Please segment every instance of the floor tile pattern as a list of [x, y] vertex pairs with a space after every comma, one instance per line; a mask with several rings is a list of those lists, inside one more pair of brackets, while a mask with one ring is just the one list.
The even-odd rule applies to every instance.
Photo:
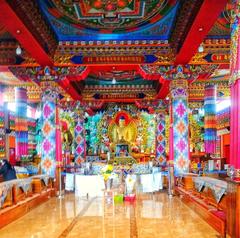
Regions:
[[119, 203], [115, 204], [103, 198], [81, 198], [75, 197], [74, 194], [66, 194], [63, 199], [54, 198], [36, 208], [24, 216], [0, 230], [0, 237], [3, 238], [94, 238], [182, 238], [218, 238], [218, 233], [212, 228], [195, 213], [181, 202], [178, 197], [169, 198], [165, 192], [154, 194], [138, 194], [136, 203]]

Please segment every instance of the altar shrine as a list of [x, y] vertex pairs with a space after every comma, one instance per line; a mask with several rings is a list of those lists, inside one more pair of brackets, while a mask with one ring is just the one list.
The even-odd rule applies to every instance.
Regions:
[[[240, 238], [240, 221], [239, 217], [240, 203], [240, 105], [239, 101], [240, 79], [240, 0], [203, 0], [199, 1], [161, 0], [90, 0], [77, 1], [69, 0], [11, 0], [0, 0], [0, 193], [0, 235], [6, 238], [10, 231], [13, 237], [24, 237], [19, 224], [19, 233], [15, 234], [10, 224], [25, 214], [30, 215], [37, 211], [39, 203], [47, 207], [51, 202], [59, 211], [59, 220], [54, 220], [57, 215], [49, 215], [57, 228], [50, 229], [49, 237], [119, 237], [152, 237], [157, 236], [176, 237], [225, 237]], [[182, 208], [181, 204], [185, 204], [201, 217], [198, 223], [206, 228], [206, 232], [185, 217], [186, 213], [172, 207], [175, 202]], [[189, 234], [181, 227], [172, 234], [172, 214], [181, 221], [187, 219], [186, 227], [195, 227]], [[151, 219], [159, 219], [166, 231], [155, 229]], [[46, 230], [40, 231], [32, 224], [29, 230], [34, 238], [39, 231], [46, 237]], [[14, 179], [5, 182], [9, 170], [14, 171]], [[65, 205], [66, 211], [57, 203], [56, 196]], [[39, 227], [48, 227], [40, 216]], [[112, 231], [107, 225], [108, 221], [114, 222]], [[86, 232], [79, 231], [78, 221]], [[87, 212], [92, 219], [89, 228]], [[148, 205], [153, 204], [152, 212]], [[116, 225], [119, 220], [121, 229]], [[67, 207], [73, 201], [72, 208]], [[58, 224], [64, 224], [62, 230]]]

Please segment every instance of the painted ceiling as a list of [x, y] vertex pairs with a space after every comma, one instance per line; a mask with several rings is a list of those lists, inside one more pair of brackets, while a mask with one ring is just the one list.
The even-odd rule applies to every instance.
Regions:
[[50, 0], [40, 0], [39, 5], [56, 33], [59, 40], [67, 41], [80, 40], [105, 40], [148, 39], [168, 39], [175, 17], [179, 5], [176, 0], [149, 0], [145, 1], [127, 0], [91, 0], [76, 1]]
[[[229, 68], [230, 56], [230, 24], [231, 14], [234, 9], [234, 1], [220, 0], [214, 5], [212, 1], [202, 0], [183, 1], [179, 0], [58, 0], [24, 0], [2, 0], [0, 4], [3, 13], [0, 17], [0, 84], [11, 85], [18, 85], [19, 81], [31, 81], [35, 83], [31, 90], [43, 81], [50, 80], [58, 87], [62, 94], [69, 95], [75, 100], [104, 100], [108, 101], [144, 99], [164, 99], [169, 92], [169, 82], [177, 65], [186, 65], [185, 70], [201, 68], [199, 76], [194, 78], [190, 100], [202, 100], [204, 94], [197, 92], [197, 87], [203, 91], [205, 82], [213, 81], [221, 85], [221, 90], [228, 87], [227, 83], [229, 75], [225, 70]], [[16, 49], [20, 45], [22, 49], [22, 55], [16, 55]], [[197, 52], [200, 44], [204, 47], [204, 52]], [[41, 90], [36, 90], [40, 96]], [[217, 68], [224, 71], [215, 71]], [[13, 76], [9, 76], [11, 70]]]
[[228, 2], [226, 5], [225, 9], [221, 13], [214, 25], [208, 34], [208, 37], [213, 38], [218, 36], [219, 38], [220, 36], [223, 38], [229, 38], [230, 36], [230, 27], [231, 15], [234, 10], [234, 6], [233, 2]]

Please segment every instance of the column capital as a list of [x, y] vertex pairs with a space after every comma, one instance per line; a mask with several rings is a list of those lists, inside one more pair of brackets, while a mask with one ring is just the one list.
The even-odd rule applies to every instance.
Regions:
[[176, 80], [172, 80], [170, 84], [170, 90], [172, 98], [183, 97], [187, 97], [188, 95], [188, 81], [185, 79], [174, 79]]
[[61, 67], [55, 66], [53, 67], [49, 66], [41, 67], [43, 66], [39, 66], [35, 67], [26, 67], [28, 68], [22, 67], [9, 67], [9, 69], [16, 77], [24, 80], [29, 79], [30, 79], [35, 82], [39, 83], [40, 82], [51, 81], [56, 82], [62, 80], [66, 77], [75, 77], [81, 80], [85, 79], [89, 72], [89, 70], [87, 66], [69, 66]]
[[45, 87], [45, 91], [44, 89], [41, 96], [42, 99], [42, 102], [50, 101], [51, 102], [57, 103], [57, 98], [58, 100], [59, 93], [57, 92], [55, 87], [50, 86], [46, 88]]

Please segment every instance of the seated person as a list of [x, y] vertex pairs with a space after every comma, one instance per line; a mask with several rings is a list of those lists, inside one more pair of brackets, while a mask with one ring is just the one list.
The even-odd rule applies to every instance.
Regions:
[[8, 181], [10, 180], [17, 179], [16, 174], [16, 172], [13, 166], [5, 159], [4, 158], [1, 162], [0, 174], [4, 176], [3, 177], [4, 181]]

